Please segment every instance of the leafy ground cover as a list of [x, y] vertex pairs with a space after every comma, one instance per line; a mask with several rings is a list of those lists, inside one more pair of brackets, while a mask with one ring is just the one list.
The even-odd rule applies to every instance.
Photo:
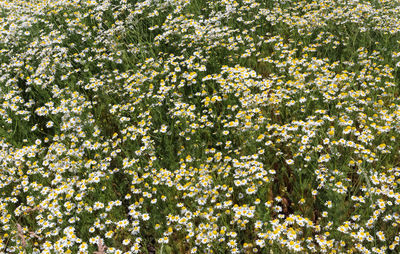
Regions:
[[400, 153], [400, 79], [400, 6], [398, 1], [379, 0], [373, 1], [343, 0], [332, 1], [216, 0], [105, 0], [43, 1], [0, 0], [0, 251], [6, 253], [365, 253], [398, 253], [400, 249]]

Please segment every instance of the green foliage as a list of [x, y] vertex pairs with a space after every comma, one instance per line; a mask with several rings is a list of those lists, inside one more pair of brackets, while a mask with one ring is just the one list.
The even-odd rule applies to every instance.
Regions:
[[110, 0], [103, 1], [5, 1], [0, 8], [0, 252], [11, 253], [250, 253], [370, 253], [398, 253], [399, 235], [399, 110], [399, 7], [393, 1], [207, 1], [195, 0], [149, 1]]

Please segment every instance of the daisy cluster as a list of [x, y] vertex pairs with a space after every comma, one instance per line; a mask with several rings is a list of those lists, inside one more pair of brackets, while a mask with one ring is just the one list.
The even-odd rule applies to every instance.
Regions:
[[347, 0], [330, 1], [192, 0], [103, 0], [54, 0], [16, 1], [0, 0], [0, 252], [17, 253], [193, 253], [395, 253], [400, 251], [400, 142], [400, 72], [400, 6], [398, 1], [381, 0], [371, 1]]

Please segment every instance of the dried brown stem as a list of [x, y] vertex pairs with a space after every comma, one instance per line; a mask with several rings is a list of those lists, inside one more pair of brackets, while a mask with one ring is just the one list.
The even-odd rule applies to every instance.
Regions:
[[94, 252], [94, 254], [105, 254], [105, 250], [107, 249], [107, 246], [103, 245], [103, 241], [99, 238], [98, 243], [98, 251]]

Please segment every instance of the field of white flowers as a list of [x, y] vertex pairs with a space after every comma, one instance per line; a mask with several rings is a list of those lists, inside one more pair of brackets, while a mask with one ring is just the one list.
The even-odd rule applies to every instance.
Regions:
[[296, 253], [400, 253], [400, 2], [396, 0], [128, 0], [0, 0], [0, 253]]

